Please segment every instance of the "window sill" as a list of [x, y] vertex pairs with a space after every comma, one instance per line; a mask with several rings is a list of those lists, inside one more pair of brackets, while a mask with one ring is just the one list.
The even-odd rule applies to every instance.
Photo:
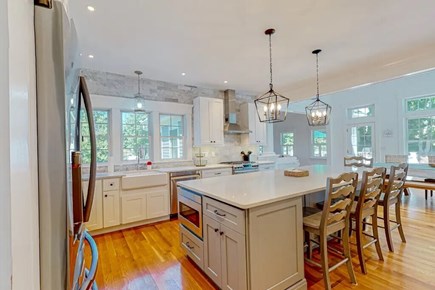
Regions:
[[327, 157], [310, 157], [310, 159], [319, 160], [327, 160]]

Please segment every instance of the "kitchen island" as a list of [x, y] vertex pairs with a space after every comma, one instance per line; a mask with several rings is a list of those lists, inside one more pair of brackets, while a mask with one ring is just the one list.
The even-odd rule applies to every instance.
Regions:
[[[341, 174], [323, 165], [304, 167], [310, 171], [309, 177], [290, 177], [284, 176], [283, 170], [267, 171], [208, 179], [179, 182], [179, 195], [198, 197], [202, 200], [202, 211], [198, 214], [203, 217], [199, 224], [200, 231], [195, 235], [189, 229], [188, 221], [180, 224], [180, 241], [188, 256], [222, 289], [307, 289], [304, 275], [304, 265], [302, 201], [304, 195], [321, 191], [325, 189], [327, 177]], [[183, 220], [182, 212], [179, 219]]]

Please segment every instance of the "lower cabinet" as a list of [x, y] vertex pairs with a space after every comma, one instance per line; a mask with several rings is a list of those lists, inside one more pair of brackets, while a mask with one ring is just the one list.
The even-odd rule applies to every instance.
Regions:
[[132, 194], [126, 195], [121, 197], [121, 210], [122, 214], [121, 219], [121, 224], [125, 224], [142, 220], [145, 220], [147, 217], [147, 195], [142, 193], [137, 194]]
[[[103, 189], [101, 180], [96, 180], [95, 185], [94, 197], [92, 205], [91, 212], [89, 220], [86, 224], [86, 228], [90, 231], [99, 229], [103, 228], [103, 210], [102, 195]], [[85, 197], [85, 201], [87, 197], [87, 190], [89, 182], [85, 180], [82, 184], [83, 191], [85, 194], [84, 199]]]
[[120, 202], [119, 193], [118, 189], [113, 191], [107, 191], [103, 192], [103, 226], [105, 227], [109, 227], [116, 226], [120, 224]]
[[147, 206], [147, 210], [146, 218], [150, 219], [153, 218], [161, 217], [169, 214], [169, 193], [166, 187], [164, 189], [151, 192], [147, 193], [146, 202]]
[[246, 268], [246, 257], [245, 236], [223, 225], [219, 222], [205, 215], [204, 216], [203, 226], [204, 240], [204, 272], [222, 289], [246, 289], [247, 285]]

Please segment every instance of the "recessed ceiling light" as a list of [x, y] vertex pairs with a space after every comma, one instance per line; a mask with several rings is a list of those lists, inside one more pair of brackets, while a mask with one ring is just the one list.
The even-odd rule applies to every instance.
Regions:
[[224, 83], [225, 84], [227, 84], [229, 82], [225, 80]]
[[90, 54], [90, 55], [87, 56], [91, 59], [95, 58], [94, 57], [94, 56]]
[[96, 11], [94, 10], [96, 9], [92, 6], [87, 6], [87, 9], [92, 12]]
[[182, 72], [181, 75], [184, 76], [187, 74], [184, 72]]

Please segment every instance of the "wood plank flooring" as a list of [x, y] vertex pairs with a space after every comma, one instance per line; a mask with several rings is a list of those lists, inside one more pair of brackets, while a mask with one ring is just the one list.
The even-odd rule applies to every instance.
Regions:
[[[139, 227], [108, 234], [96, 236], [95, 240], [99, 248], [100, 260], [97, 281], [99, 289], [127, 289], [131, 290], [166, 289], [217, 289], [193, 263], [186, 258], [179, 244], [178, 221], [170, 221], [147, 226]], [[368, 275], [363, 275], [360, 270], [355, 246], [352, 246], [353, 263], [358, 282], [357, 286], [351, 285], [345, 265], [330, 273], [333, 289], [411, 289], [416, 290], [435, 289], [435, 197], [424, 201], [424, 191], [412, 190], [411, 196], [403, 198], [402, 216], [407, 243], [401, 243], [397, 230], [393, 234], [395, 253], [389, 253], [384, 236], [384, 232], [380, 232], [382, 238], [381, 243], [385, 261], [378, 261], [374, 246], [369, 248], [365, 251], [367, 258]], [[305, 265], [305, 274], [308, 281], [309, 289], [324, 289], [322, 275], [318, 269]], [[334, 258], [331, 254], [329, 261], [333, 262]]]

